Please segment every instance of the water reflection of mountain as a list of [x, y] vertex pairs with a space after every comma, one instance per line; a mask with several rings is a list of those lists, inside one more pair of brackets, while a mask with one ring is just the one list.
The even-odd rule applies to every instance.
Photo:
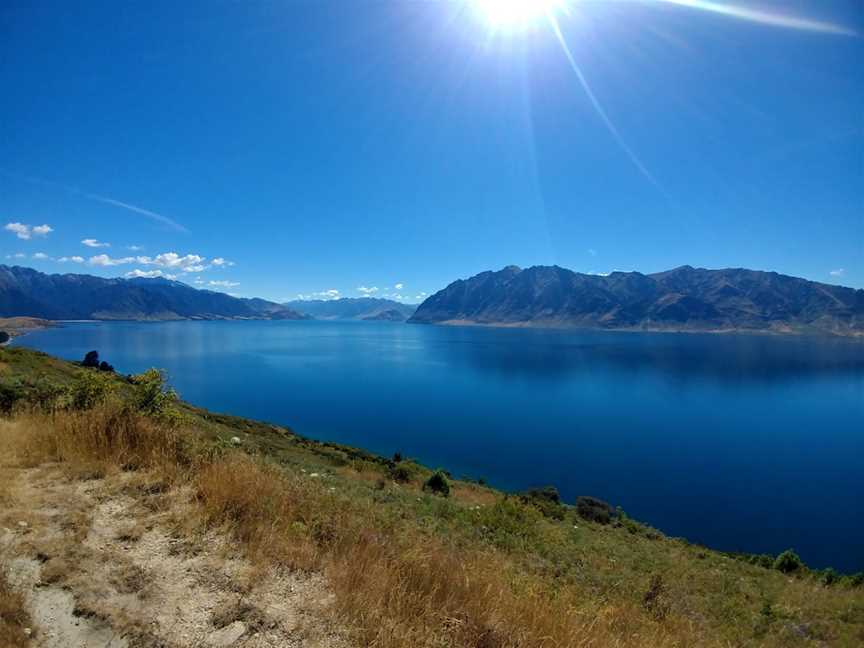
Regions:
[[429, 341], [426, 351], [435, 359], [504, 377], [522, 375], [540, 378], [559, 379], [565, 374], [588, 374], [613, 370], [629, 374], [659, 373], [673, 379], [707, 379], [730, 383], [783, 381], [807, 376], [864, 374], [864, 343], [833, 338], [796, 337], [782, 338], [771, 336], [626, 333], [578, 333], [553, 331], [464, 328], [448, 330], [448, 334]]

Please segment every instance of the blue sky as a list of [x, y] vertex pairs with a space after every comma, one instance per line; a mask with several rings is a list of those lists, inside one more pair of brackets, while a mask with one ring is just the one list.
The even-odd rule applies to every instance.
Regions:
[[[576, 2], [556, 19], [572, 62], [547, 21], [495, 29], [477, 2], [419, 2], [353, 1], [80, 3], [12, 2], [0, 6], [0, 227], [0, 262], [32, 266], [45, 272], [84, 272], [105, 276], [161, 272], [198, 286], [278, 300], [331, 291], [358, 297], [364, 288], [413, 302], [459, 278], [508, 265], [558, 264], [582, 272], [657, 271], [680, 265], [765, 269], [864, 288], [864, 95], [864, 8], [858, 0], [752, 4], [762, 14], [731, 16], [668, 2]], [[789, 22], [791, 15], [820, 23]]]

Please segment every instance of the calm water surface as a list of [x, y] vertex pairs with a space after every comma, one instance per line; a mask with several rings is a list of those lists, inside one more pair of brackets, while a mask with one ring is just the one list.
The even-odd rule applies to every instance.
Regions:
[[609, 333], [442, 327], [366, 322], [179, 322], [175, 323], [81, 323], [33, 333], [15, 341], [72, 360], [95, 348], [121, 372], [137, 372], [152, 366], [168, 369], [172, 383], [186, 400], [211, 409], [285, 424], [307, 436], [360, 446], [388, 456], [396, 451], [457, 474], [484, 478], [496, 486], [513, 490], [553, 483], [568, 501], [581, 494], [595, 495], [623, 507], [630, 515], [665, 531], [721, 549], [776, 553], [793, 546], [811, 566], [858, 571], [864, 564], [864, 344], [839, 340], [771, 337]]

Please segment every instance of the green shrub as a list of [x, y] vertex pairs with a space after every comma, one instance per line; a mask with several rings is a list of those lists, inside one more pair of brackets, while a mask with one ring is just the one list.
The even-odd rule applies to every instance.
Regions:
[[401, 464], [391, 466], [390, 475], [393, 481], [400, 483], [407, 483], [413, 480], [414, 472], [408, 465]]
[[177, 393], [167, 385], [164, 371], [152, 368], [140, 374], [131, 377], [131, 382], [134, 387], [132, 396], [130, 401], [134, 409], [146, 416], [161, 419], [166, 422], [175, 422], [180, 419], [180, 414], [176, 407], [179, 400]]
[[98, 368], [99, 364], [99, 355], [97, 350], [93, 350], [86, 353], [84, 358], [82, 362], [82, 367], [94, 368]]
[[87, 410], [105, 402], [116, 390], [117, 385], [110, 375], [92, 372], [80, 371], [68, 391], [68, 406], [73, 409], [80, 410]]
[[829, 567], [825, 569], [821, 572], [821, 576], [820, 580], [823, 585], [828, 586], [834, 585], [839, 579], [839, 575], [834, 569]]
[[536, 508], [545, 516], [557, 520], [563, 520], [565, 516], [565, 509], [561, 503], [560, 496], [556, 488], [552, 486], [530, 489], [520, 495], [521, 502]]
[[792, 549], [788, 549], [777, 556], [773, 564], [774, 569], [787, 574], [799, 571], [805, 569], [806, 567], [797, 554]]
[[772, 569], [774, 566], [775, 558], [767, 554], [752, 554], [747, 557], [747, 562], [754, 565], [768, 569]]
[[16, 403], [23, 398], [24, 392], [19, 382], [0, 382], [0, 413], [7, 415], [11, 413]]
[[27, 400], [36, 408], [44, 412], [50, 413], [63, 408], [68, 404], [69, 396], [69, 390], [64, 386], [51, 380], [46, 377], [42, 376], [26, 385], [27, 395]]
[[602, 524], [609, 524], [618, 513], [606, 502], [596, 498], [588, 496], [579, 496], [576, 501], [577, 513], [584, 519]]
[[450, 487], [449, 482], [444, 472], [440, 470], [436, 470], [424, 484], [423, 489], [443, 496], [444, 497], [448, 497], [450, 492]]

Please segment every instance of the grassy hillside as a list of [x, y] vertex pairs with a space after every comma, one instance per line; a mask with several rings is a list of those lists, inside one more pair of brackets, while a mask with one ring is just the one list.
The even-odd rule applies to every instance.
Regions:
[[153, 372], [132, 379], [78, 366], [23, 348], [0, 349], [0, 408], [16, 422], [0, 450], [24, 466], [56, 461], [77, 478], [92, 478], [121, 471], [136, 472], [161, 491], [189, 488], [196, 513], [187, 531], [218, 528], [230, 533], [253, 562], [325, 574], [335, 594], [334, 620], [348, 627], [357, 644], [390, 647], [474, 646], [483, 648], [593, 646], [856, 646], [864, 643], [864, 591], [859, 578], [809, 570], [791, 557], [733, 557], [662, 535], [591, 498], [574, 506], [559, 501], [553, 489], [514, 496], [438, 473], [405, 458], [385, 459], [357, 449], [303, 439], [286, 428], [208, 412], [177, 400]]

